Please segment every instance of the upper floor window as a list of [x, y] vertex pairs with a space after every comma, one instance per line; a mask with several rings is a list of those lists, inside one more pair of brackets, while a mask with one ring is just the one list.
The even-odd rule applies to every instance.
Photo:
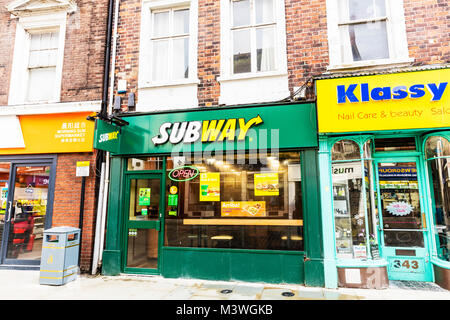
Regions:
[[169, 9], [152, 11], [152, 30], [151, 34], [152, 56], [152, 81], [156, 82], [185, 79], [189, 77], [189, 12], [189, 8], [180, 8], [174, 9]]
[[61, 11], [47, 14], [40, 14], [19, 16], [16, 27], [16, 33], [14, 45], [14, 51], [9, 94], [8, 105], [47, 103], [54, 103], [60, 101], [63, 63], [64, 55], [65, 35], [67, 16], [67, 12], [61, 9]]
[[330, 54], [330, 68], [367, 66], [381, 64], [410, 62], [407, 46], [403, 4], [403, 0], [327, 0], [327, 11]]
[[231, 13], [232, 17], [231, 32], [233, 60], [233, 74], [249, 72], [272, 71], [276, 69], [275, 60], [275, 50], [276, 44], [275, 40], [276, 30], [276, 22], [274, 8], [274, 0], [234, 0], [231, 2], [232, 8]]
[[348, 62], [355, 61], [379, 59], [388, 59], [390, 56], [389, 51], [387, 31], [387, 24], [386, 5], [385, 0], [340, 0], [339, 9], [339, 29], [343, 62], [344, 61]]
[[49, 32], [29, 33], [30, 41], [30, 46], [28, 64], [28, 77], [27, 102], [31, 102], [48, 101], [52, 99], [55, 85], [55, 80], [58, 52], [59, 36], [58, 31], [53, 31]]

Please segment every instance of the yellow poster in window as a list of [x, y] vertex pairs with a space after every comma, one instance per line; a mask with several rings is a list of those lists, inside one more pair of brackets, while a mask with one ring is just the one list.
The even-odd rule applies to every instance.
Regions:
[[262, 217], [266, 216], [266, 208], [265, 201], [234, 201], [230, 202], [221, 202], [221, 217]]
[[220, 173], [200, 173], [200, 201], [220, 201]]
[[279, 182], [278, 173], [263, 173], [261, 174], [254, 174], [254, 182], [255, 196], [279, 196]]

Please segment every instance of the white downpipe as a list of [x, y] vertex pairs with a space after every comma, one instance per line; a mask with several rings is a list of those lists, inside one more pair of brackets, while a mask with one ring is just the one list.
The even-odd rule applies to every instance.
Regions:
[[96, 225], [96, 229], [95, 234], [96, 234], [94, 243], [93, 258], [91, 274], [95, 275], [97, 271], [99, 258], [99, 242], [100, 244], [99, 234], [101, 225], [103, 200], [104, 186], [105, 164], [106, 163], [102, 163], [101, 168], [100, 186], [99, 191], [98, 203], [97, 210]]
[[109, 171], [110, 163], [109, 152], [107, 152], [106, 156], [105, 175], [105, 179], [103, 196], [102, 213], [100, 232], [99, 254], [98, 263], [101, 264], [102, 262], [102, 257], [104, 245], [105, 227], [106, 223], [107, 203], [108, 198], [109, 182]]

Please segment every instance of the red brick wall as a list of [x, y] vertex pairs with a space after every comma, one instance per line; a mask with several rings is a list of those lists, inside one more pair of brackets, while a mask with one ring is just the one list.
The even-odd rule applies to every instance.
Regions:
[[127, 102], [127, 95], [128, 93], [135, 92], [136, 103], [138, 98], [137, 84], [138, 78], [139, 58], [140, 22], [141, 1], [137, 0], [121, 0], [119, 8], [119, 16], [117, 30], [118, 34], [118, 38], [116, 50], [116, 67], [114, 71], [115, 77], [114, 94], [117, 94], [117, 83], [119, 79], [127, 79], [127, 93], [121, 95], [123, 104], [126, 108]]
[[[62, 102], [78, 101], [101, 100], [103, 73], [107, 20], [107, 10], [108, 0], [93, 1], [85, 0], [77, 0], [78, 11], [67, 16], [67, 20], [62, 79], [61, 98]], [[0, 78], [2, 82], [0, 89], [0, 105], [7, 105], [14, 46], [16, 27], [16, 19], [12, 18], [10, 14], [5, 7], [12, 0], [0, 0]]]
[[409, 52], [410, 57], [415, 58], [415, 65], [450, 63], [450, 4], [448, 0], [404, 0], [406, 27]]
[[326, 71], [326, 68], [329, 62], [328, 49], [326, 10], [325, 1], [321, 0], [285, 0], [286, 14], [286, 39], [289, 82], [289, 88], [292, 92], [294, 87], [301, 87], [310, 77], [318, 75]]
[[0, 87], [0, 105], [6, 105], [8, 101], [9, 82], [12, 65], [13, 56], [14, 38], [15, 40], [16, 21], [10, 18], [10, 13], [6, 10], [5, 5], [11, 1], [0, 0], [0, 68], [0, 79], [2, 79], [2, 84]]
[[[285, 0], [286, 31], [289, 89], [303, 85], [309, 78], [326, 72], [329, 62], [327, 24], [325, 0]], [[445, 63], [450, 63], [450, 32], [448, 23], [449, 11], [449, 5], [447, 0], [404, 0], [408, 45], [410, 57], [415, 58], [415, 65]], [[220, 1], [214, 0], [199, 0], [198, 33], [198, 76], [200, 81], [198, 92], [199, 106], [217, 106], [220, 93], [220, 85], [217, 79], [220, 73]], [[128, 92], [135, 92], [137, 97], [137, 84], [139, 47], [140, 3], [136, 0], [125, 0], [121, 2], [119, 24], [119, 34], [117, 62], [115, 73], [128, 80]], [[126, 105], [126, 96], [124, 95], [123, 105]]]
[[198, 88], [198, 98], [199, 106], [217, 106], [220, 93], [220, 85], [216, 79], [220, 74], [220, 1], [214, 0], [199, 0], [198, 7], [198, 53], [197, 58], [198, 62], [198, 77], [200, 81]]
[[80, 266], [83, 272], [90, 270], [95, 232], [96, 209], [97, 205], [95, 195], [95, 153], [71, 153], [69, 154], [58, 154], [53, 209], [53, 215], [52, 226], [69, 226], [78, 228], [79, 224], [81, 191], [82, 177], [76, 177], [76, 161], [90, 161], [90, 176], [86, 178], [85, 191], [85, 200], [83, 220], [81, 254], [81, 262]]

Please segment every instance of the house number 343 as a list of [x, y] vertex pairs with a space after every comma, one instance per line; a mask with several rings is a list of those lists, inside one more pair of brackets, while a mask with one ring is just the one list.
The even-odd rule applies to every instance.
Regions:
[[393, 265], [396, 268], [402, 268], [402, 267], [407, 269], [411, 268], [414, 269], [418, 269], [419, 267], [418, 261], [414, 260], [404, 260], [403, 263], [399, 260], [394, 260]]

